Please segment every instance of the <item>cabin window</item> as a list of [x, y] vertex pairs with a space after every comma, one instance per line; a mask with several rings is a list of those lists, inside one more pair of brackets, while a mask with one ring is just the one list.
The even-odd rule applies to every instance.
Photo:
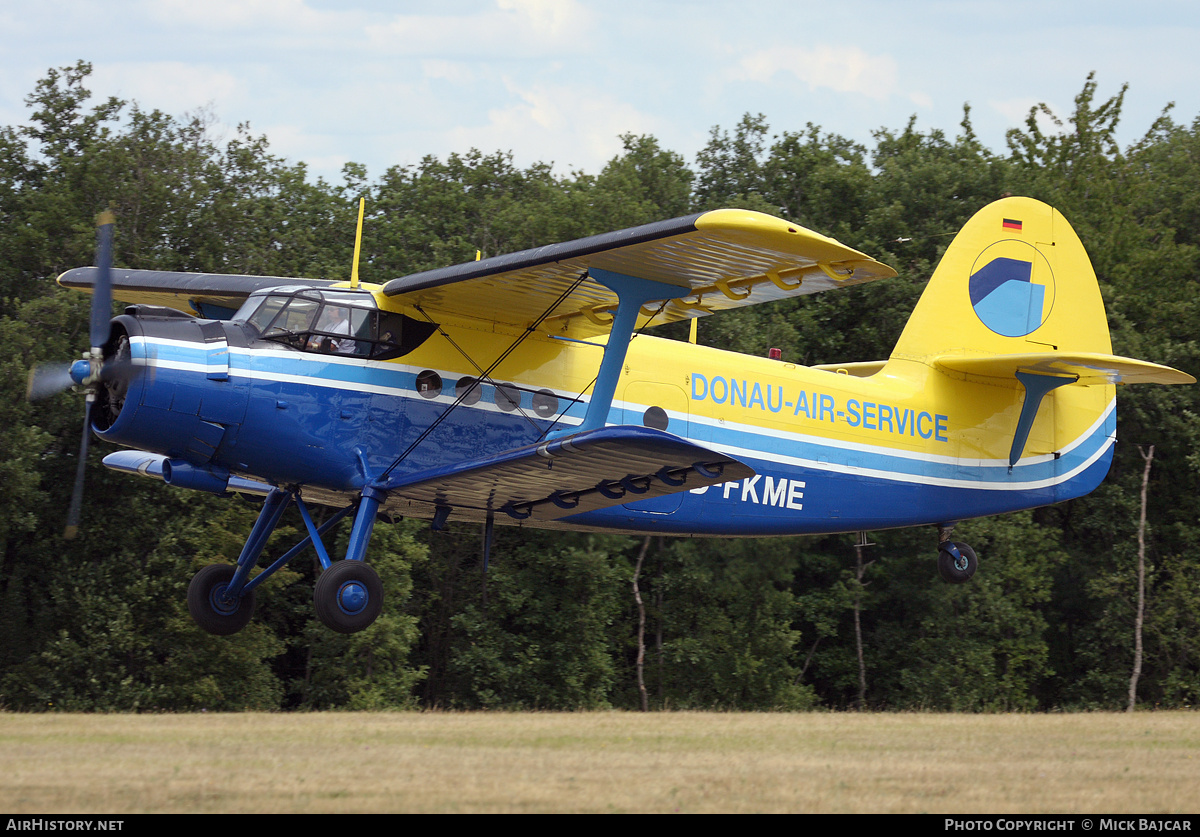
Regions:
[[425, 398], [432, 399], [437, 397], [441, 394], [442, 388], [442, 379], [437, 373], [431, 370], [424, 370], [416, 376], [416, 388], [418, 393]]
[[509, 383], [500, 383], [495, 386], [494, 397], [495, 404], [504, 412], [512, 412], [520, 406], [520, 392], [515, 386]]
[[535, 412], [540, 418], [550, 418], [558, 412], [558, 398], [553, 392], [547, 389], [541, 389], [532, 395], [532, 405]]
[[[376, 332], [371, 321], [375, 312], [360, 308], [326, 302], [321, 308], [311, 329], [305, 346], [306, 350], [330, 354], [361, 356], [369, 356], [374, 344], [373, 337]], [[363, 340], [354, 339], [359, 336], [367, 338]]]
[[261, 333], [275, 318], [287, 301], [288, 297], [271, 296], [269, 297], [251, 297], [238, 313], [234, 319], [244, 319]]
[[472, 377], [462, 377], [457, 381], [455, 390], [456, 398], [464, 405], [471, 405], [480, 401], [482, 393], [482, 389], [477, 379]]

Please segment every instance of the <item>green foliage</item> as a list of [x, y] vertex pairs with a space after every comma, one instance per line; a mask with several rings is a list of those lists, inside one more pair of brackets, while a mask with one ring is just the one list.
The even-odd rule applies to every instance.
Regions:
[[[1042, 679], [1054, 673], [1048, 667], [1047, 622], [1041, 610], [1050, 597], [1051, 572], [1067, 558], [1056, 545], [1054, 531], [1035, 523], [1029, 512], [963, 523], [954, 534], [986, 556], [986, 566], [969, 585], [934, 587], [923, 612], [906, 633], [906, 664], [898, 676], [896, 704], [907, 707], [960, 711], [1009, 711], [1037, 709], [1037, 688]], [[888, 642], [897, 651], [897, 636]]]
[[798, 602], [789, 588], [796, 562], [791, 539], [766, 541], [730, 540], [679, 540], [671, 542], [656, 559], [663, 564], [656, 582], [656, 616], [661, 624], [662, 646], [658, 668], [658, 696], [663, 707], [707, 709], [804, 709], [816, 703], [810, 688], [798, 684], [797, 647], [802, 635], [794, 626], [799, 614]]
[[[607, 228], [598, 229], [597, 232], [625, 225], [631, 226], [685, 215], [692, 210], [692, 187], [694, 176], [682, 157], [674, 152], [662, 150], [654, 136], [625, 134], [621, 137], [625, 153], [609, 162], [596, 180], [597, 189], [613, 196], [612, 200], [620, 201], [630, 207], [619, 222], [610, 220]], [[605, 218], [596, 218], [596, 224], [605, 224]]]
[[619, 551], [625, 544], [622, 538], [595, 536], [578, 539], [573, 545], [557, 546], [552, 538], [534, 534], [491, 565], [487, 579], [487, 600], [468, 603], [452, 621], [458, 638], [449, 665], [448, 677], [457, 684], [458, 697], [454, 704], [467, 708], [584, 709], [608, 708], [616, 673], [612, 650], [627, 568]]
[[[405, 611], [413, 588], [412, 567], [427, 561], [427, 548], [417, 540], [419, 524], [414, 521], [391, 526], [376, 526], [367, 560], [379, 574], [385, 591], [384, 610], [372, 626], [357, 634], [343, 635], [330, 632], [312, 616], [311, 596], [302, 604], [308, 617], [304, 632], [293, 639], [296, 650], [305, 656], [304, 676], [292, 685], [300, 698], [300, 706], [315, 709], [341, 708], [367, 710], [412, 707], [415, 702], [414, 692], [424, 675], [424, 670], [409, 664], [411, 650], [417, 639], [417, 618]], [[335, 542], [335, 549], [344, 555], [348, 532]]]

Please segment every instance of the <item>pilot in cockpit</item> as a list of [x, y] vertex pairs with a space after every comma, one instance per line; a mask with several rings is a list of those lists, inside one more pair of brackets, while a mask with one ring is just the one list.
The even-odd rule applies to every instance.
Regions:
[[358, 342], [354, 339], [329, 337], [329, 335], [341, 334], [348, 335], [352, 334], [351, 324], [348, 310], [342, 306], [326, 305], [323, 309], [314, 330], [319, 333], [312, 336], [309, 341], [309, 348], [341, 354], [356, 354], [358, 350]]

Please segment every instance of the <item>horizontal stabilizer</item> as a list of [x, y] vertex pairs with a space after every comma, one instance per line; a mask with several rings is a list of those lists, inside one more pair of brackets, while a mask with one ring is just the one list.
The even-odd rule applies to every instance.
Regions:
[[1050, 352], [991, 356], [944, 355], [934, 358], [934, 364], [942, 369], [988, 377], [1013, 378], [1017, 372], [1058, 376], [1076, 376], [1080, 385], [1153, 383], [1162, 384], [1191, 384], [1196, 380], [1193, 376], [1173, 368], [1141, 360], [1099, 353], [1069, 353]]
[[1010, 469], [1019, 460], [1043, 399], [1053, 390], [1063, 386], [1080, 385], [1084, 386], [1141, 383], [1174, 384], [1188, 384], [1196, 382], [1191, 375], [1172, 368], [1144, 361], [1101, 353], [1079, 352], [1049, 352], [984, 356], [943, 355], [933, 358], [934, 365], [942, 370], [985, 377], [1014, 380], [1023, 386], [1025, 394], [1009, 454]]
[[616, 426], [587, 431], [439, 470], [396, 479], [381, 487], [392, 495], [445, 508], [501, 511], [516, 519], [552, 520], [576, 514], [753, 476], [753, 470], [732, 458], [662, 431], [636, 426]]

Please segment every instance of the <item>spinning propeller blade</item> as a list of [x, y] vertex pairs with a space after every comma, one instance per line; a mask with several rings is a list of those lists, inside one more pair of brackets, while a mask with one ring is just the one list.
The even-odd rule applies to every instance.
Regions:
[[[64, 537], [71, 540], [77, 534], [81, 513], [86, 464], [91, 431], [91, 412], [97, 389], [105, 380], [126, 379], [134, 374], [132, 368], [127, 362], [114, 365], [112, 369], [103, 368], [103, 348], [109, 339], [111, 331], [112, 288], [111, 271], [114, 219], [112, 211], [104, 211], [98, 218], [96, 258], [97, 273], [90, 314], [90, 332], [91, 351], [87, 361], [80, 361], [70, 367], [66, 375], [71, 383], [82, 383], [86, 388], [85, 414], [76, 474]], [[30, 377], [30, 396], [36, 391], [53, 394], [51, 387], [63, 384], [61, 367], [57, 372], [35, 370]]]
[[98, 218], [98, 226], [96, 256], [97, 276], [93, 292], [90, 322], [91, 347], [94, 352], [105, 345], [108, 341], [110, 333], [110, 320], [112, 316], [112, 292], [111, 269], [114, 220], [113, 212], [105, 210]]
[[85, 404], [85, 413], [83, 431], [78, 459], [75, 479], [64, 536], [66, 540], [74, 539], [77, 533], [81, 514], [84, 483], [88, 449], [91, 430], [90, 423], [91, 417], [92, 399], [90, 395]]
[[40, 400], [49, 397], [67, 389], [79, 383], [70, 375], [70, 367], [62, 364], [44, 364], [32, 369], [29, 374], [26, 397], [30, 401]]

